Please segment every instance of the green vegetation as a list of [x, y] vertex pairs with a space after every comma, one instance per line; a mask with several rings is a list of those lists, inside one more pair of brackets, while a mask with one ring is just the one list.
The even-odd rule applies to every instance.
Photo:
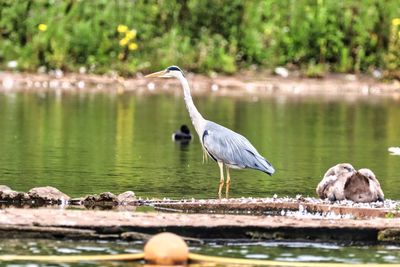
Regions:
[[387, 212], [385, 215], [385, 218], [390, 219], [391, 219], [395, 218], [395, 214], [391, 212]]
[[230, 1], [214, 0], [158, 0], [114, 1], [104, 0], [90, 1], [68, 0], [0, 0], [0, 66], [4, 69], [9, 61], [17, 61], [17, 69], [35, 71], [42, 66], [51, 69], [59, 68], [69, 71], [76, 71], [82, 66], [91, 72], [104, 73], [114, 69], [125, 76], [146, 69], [157, 69], [173, 64], [199, 72], [215, 71], [229, 73], [254, 65], [264, 69], [282, 65], [302, 69], [306, 75], [319, 77], [327, 71], [344, 72], [367, 72], [377, 68], [387, 70], [389, 74], [399, 77], [400, 59], [400, 5], [398, 0], [363, 0], [357, 1], [303, 0], [291, 1], [269, 0], [234, 0]]

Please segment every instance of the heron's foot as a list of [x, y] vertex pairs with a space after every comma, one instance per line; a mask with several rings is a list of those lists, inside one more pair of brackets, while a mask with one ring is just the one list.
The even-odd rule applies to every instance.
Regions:
[[230, 182], [226, 182], [226, 199], [230, 198], [229, 197]]
[[224, 183], [223, 179], [221, 182], [220, 180], [218, 194], [220, 200], [222, 197], [222, 190]]

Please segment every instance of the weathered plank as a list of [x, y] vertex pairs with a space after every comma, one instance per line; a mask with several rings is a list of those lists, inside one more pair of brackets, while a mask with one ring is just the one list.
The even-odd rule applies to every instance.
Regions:
[[350, 216], [358, 218], [377, 217], [400, 217], [400, 213], [398, 209], [400, 205], [397, 201], [390, 201], [390, 203], [355, 203], [348, 201], [333, 203], [312, 198], [302, 198], [298, 199], [288, 198], [269, 198], [261, 199], [240, 199], [218, 200], [191, 200], [168, 202], [160, 202], [152, 204], [156, 209], [200, 213], [240, 213], [263, 214], [270, 214], [275, 215], [284, 214], [288, 211], [297, 211], [300, 213], [310, 213], [309, 215], [318, 213], [322, 216], [334, 215], [343, 216]]

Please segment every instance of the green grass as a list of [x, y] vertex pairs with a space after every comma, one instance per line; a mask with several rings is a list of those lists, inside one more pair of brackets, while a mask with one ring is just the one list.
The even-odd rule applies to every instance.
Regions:
[[[400, 16], [400, 5], [397, 0], [362, 0], [358, 1], [308, 0], [285, 1], [237, 0], [228, 1], [216, 0], [167, 0], [154, 1], [137, 0], [133, 1], [103, 0], [92, 1], [76, 0], [0, 0], [0, 68], [5, 69], [8, 61], [17, 60], [19, 70], [34, 71], [44, 65], [48, 70], [58, 68], [68, 71], [77, 71], [81, 66], [95, 73], [104, 73], [113, 70], [123, 75], [129, 75], [137, 71], [160, 69], [174, 63], [186, 69], [205, 73], [216, 72], [232, 73], [255, 65], [261, 68], [290, 65], [305, 70], [305, 74], [318, 77], [328, 70], [336, 72], [367, 72], [378, 67], [390, 73], [397, 73], [400, 66], [400, 25], [395, 25], [395, 19]], [[120, 42], [126, 34], [117, 31], [118, 25], [124, 25], [137, 31], [136, 37], [131, 39], [128, 44], [121, 46]], [[129, 43], [136, 43], [138, 48], [134, 50], [129, 49]], [[46, 25], [45, 29], [39, 30], [40, 23]]]

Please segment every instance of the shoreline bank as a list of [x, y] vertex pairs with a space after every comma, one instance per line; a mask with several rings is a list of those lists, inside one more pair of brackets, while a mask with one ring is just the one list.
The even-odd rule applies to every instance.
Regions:
[[[192, 88], [193, 95], [205, 95], [209, 94], [234, 97], [251, 96], [292, 96], [296, 97], [309, 96], [317, 96], [363, 98], [373, 96], [389, 98], [400, 100], [400, 82], [395, 80], [386, 83], [366, 75], [340, 74], [331, 74], [322, 79], [295, 77], [286, 78], [265, 73], [245, 72], [230, 76], [219, 75], [211, 77], [198, 74], [188, 73], [187, 77]], [[0, 92], [27, 92], [31, 91], [80, 92], [100, 92], [119, 93], [132, 92], [142, 94], [175, 93], [181, 94], [179, 82], [174, 79], [146, 79], [139, 73], [134, 78], [126, 78], [115, 75], [101, 75], [68, 73], [40, 74], [26, 73], [0, 72]]]

